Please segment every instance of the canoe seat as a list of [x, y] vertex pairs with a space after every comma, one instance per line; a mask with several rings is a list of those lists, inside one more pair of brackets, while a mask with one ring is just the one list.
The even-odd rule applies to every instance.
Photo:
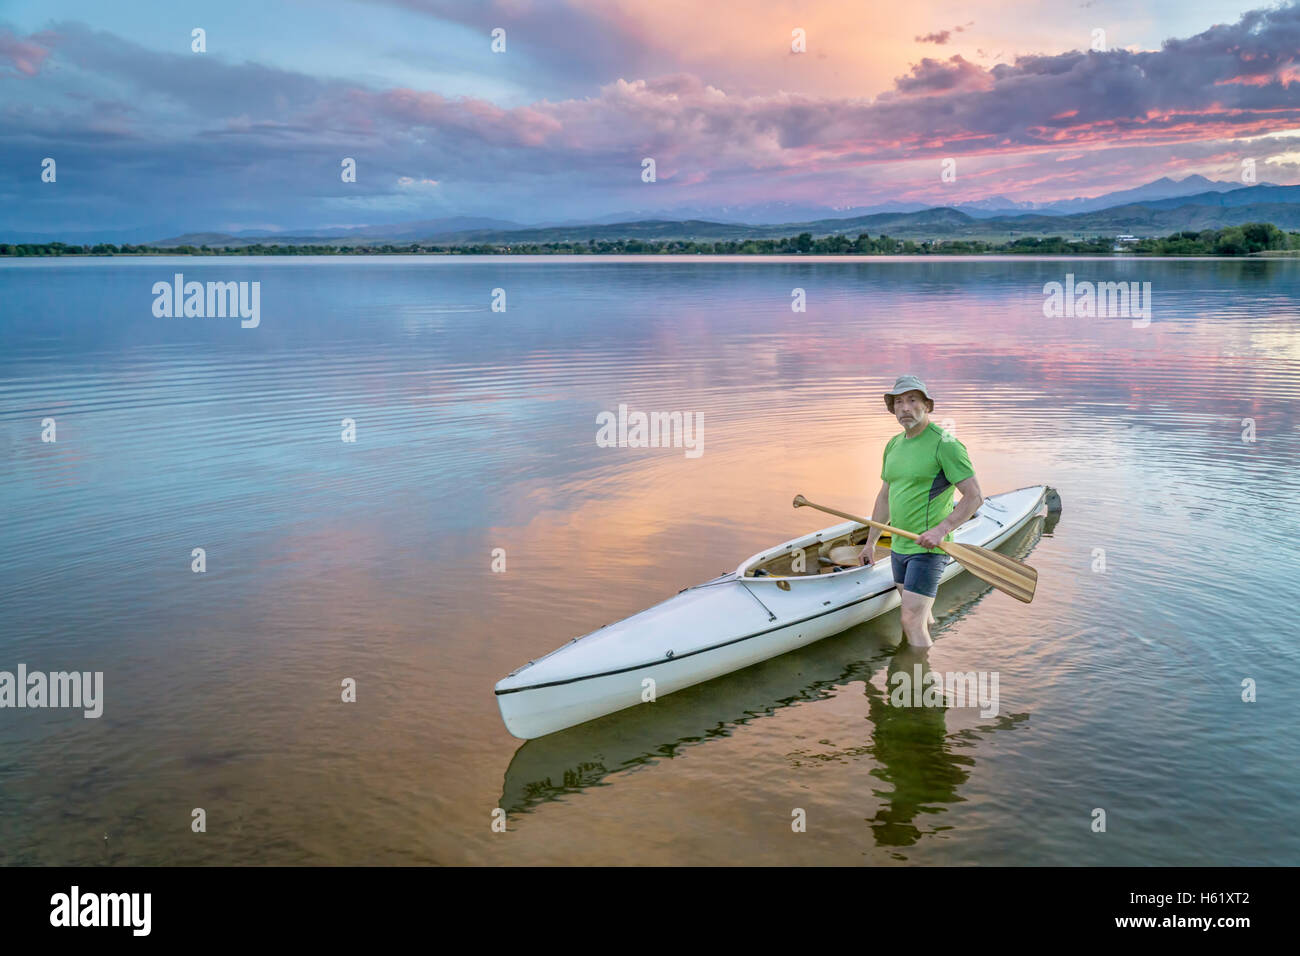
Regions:
[[[811, 554], [800, 569], [796, 571], [793, 566], [790, 553], [786, 552], [762, 562], [746, 571], [746, 576], [757, 577], [773, 575], [781, 577], [805, 575], [810, 576], [834, 572], [843, 568], [856, 566], [856, 556], [865, 542], [866, 532], [859, 530], [850, 537], [846, 535], [818, 545], [816, 562], [811, 562]], [[886, 532], [877, 543], [875, 558], [877, 562], [890, 556], [889, 536]], [[853, 563], [841, 564], [837, 561], [846, 561], [851, 557]]]
[[[840, 545], [829, 549], [829, 554], [820, 557], [818, 562], [835, 567], [853, 567], [858, 566], [858, 558], [862, 549], [863, 545]], [[873, 557], [876, 562], [889, 558], [891, 553], [890, 548], [877, 543]]]

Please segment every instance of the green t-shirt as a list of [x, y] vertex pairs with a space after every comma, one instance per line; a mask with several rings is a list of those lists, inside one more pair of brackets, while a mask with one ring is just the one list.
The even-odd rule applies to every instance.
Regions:
[[[890, 525], [919, 534], [942, 522], [954, 510], [955, 484], [975, 475], [966, 447], [953, 436], [931, 422], [919, 436], [909, 439], [904, 431], [891, 438], [884, 451], [881, 477], [889, 486]], [[906, 554], [923, 553], [927, 551], [910, 539], [894, 537], [890, 545], [894, 552]], [[928, 553], [942, 553], [940, 549], [929, 549]], [[952, 540], [951, 532], [944, 540]]]

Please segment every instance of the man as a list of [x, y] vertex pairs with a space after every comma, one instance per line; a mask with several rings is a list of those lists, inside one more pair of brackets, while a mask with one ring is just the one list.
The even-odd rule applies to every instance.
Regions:
[[[975, 514], [983, 500], [966, 448], [961, 442], [929, 420], [935, 404], [918, 377], [904, 374], [884, 396], [886, 406], [905, 430], [889, 440], [883, 455], [882, 482], [871, 518], [920, 535], [919, 541], [896, 537], [891, 540], [893, 578], [901, 596], [902, 623], [907, 641], [915, 647], [928, 648], [933, 644], [928, 626], [936, 622], [930, 613], [940, 578], [950, 558], [936, 545], [951, 538], [951, 532]], [[880, 530], [872, 527], [859, 563], [870, 566]], [[954, 488], [963, 495], [954, 508]]]

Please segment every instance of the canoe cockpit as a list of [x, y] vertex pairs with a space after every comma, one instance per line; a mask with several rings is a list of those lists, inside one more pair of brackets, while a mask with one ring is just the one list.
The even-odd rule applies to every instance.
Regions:
[[[766, 577], [815, 576], [858, 567], [857, 562], [847, 563], [854, 555], [844, 549], [851, 548], [858, 551], [865, 545], [869, 531], [863, 526], [823, 541], [819, 538], [804, 541], [798, 546], [787, 546], [757, 559], [744, 567], [743, 577]], [[877, 561], [890, 556], [890, 536], [887, 532], [882, 534], [874, 552]]]

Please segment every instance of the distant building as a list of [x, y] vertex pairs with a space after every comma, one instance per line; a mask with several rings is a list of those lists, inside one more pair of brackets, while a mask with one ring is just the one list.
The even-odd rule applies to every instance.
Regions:
[[1139, 237], [1126, 234], [1115, 236], [1115, 242], [1112, 250], [1118, 252], [1125, 251], [1140, 241]]

